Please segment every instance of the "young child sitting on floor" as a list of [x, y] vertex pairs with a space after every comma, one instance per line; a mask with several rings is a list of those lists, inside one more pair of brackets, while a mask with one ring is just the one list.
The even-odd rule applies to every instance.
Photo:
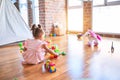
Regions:
[[44, 61], [45, 57], [45, 53], [47, 52], [54, 55], [58, 55], [56, 53], [47, 47], [47, 44], [44, 40], [44, 34], [45, 34], [41, 26], [42, 25], [38, 25], [38, 27], [35, 25], [33, 25], [31, 31], [32, 29], [32, 32], [34, 39], [29, 39], [24, 42], [24, 46], [25, 50], [22, 55], [23, 55], [24, 60], [23, 63], [24, 64], [37, 64], [43, 61]]

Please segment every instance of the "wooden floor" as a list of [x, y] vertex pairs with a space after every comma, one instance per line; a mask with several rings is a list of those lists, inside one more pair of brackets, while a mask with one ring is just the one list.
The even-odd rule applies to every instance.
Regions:
[[[56, 69], [58, 70], [54, 73], [44, 72], [43, 74], [42, 69], [42, 67], [43, 63], [35, 65], [22, 65], [21, 63], [22, 57], [20, 53], [19, 52], [19, 48], [17, 44], [5, 46], [1, 46], [0, 49], [0, 80], [120, 80], [120, 39], [110, 38], [103, 38], [100, 45], [97, 47], [89, 47], [84, 44], [86, 44], [86, 40], [77, 40], [77, 39], [76, 35], [65, 35], [67, 36], [56, 37], [52, 37], [47, 39], [51, 39], [53, 44], [57, 44], [58, 45], [60, 50], [63, 51], [64, 51], [68, 54], [65, 56], [61, 56], [57, 59], [52, 60], [56, 65]], [[111, 53], [110, 51], [112, 41], [114, 42], [114, 46], [115, 50], [114, 53]]]

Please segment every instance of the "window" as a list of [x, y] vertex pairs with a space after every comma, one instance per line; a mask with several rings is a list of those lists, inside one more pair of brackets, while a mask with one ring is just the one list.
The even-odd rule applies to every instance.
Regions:
[[19, 0], [19, 3], [20, 13], [27, 25], [28, 25], [28, 11], [27, 4], [27, 0]]
[[32, 3], [33, 13], [33, 24], [39, 24], [39, 9], [38, 0], [32, 0], [33, 5]]
[[83, 9], [82, 8], [79, 8], [75, 9], [69, 9], [68, 12], [68, 30], [71, 31], [81, 31], [82, 33], [83, 29]]
[[97, 5], [104, 5], [104, 2], [106, 1], [102, 0], [93, 0], [93, 4], [94, 6]]
[[107, 0], [107, 4], [108, 6], [113, 5], [120, 5], [120, 0]]
[[97, 7], [93, 7], [93, 30], [96, 32], [111, 33], [120, 34], [119, 27], [120, 29], [120, 21], [119, 23], [120, 19], [120, 5], [116, 5], [112, 6], [107, 6]]
[[82, 32], [83, 30], [83, 11], [82, 4], [82, 0], [73, 0], [75, 1], [71, 0], [68, 0], [68, 31], [75, 31]]
[[120, 0], [107, 0], [107, 2], [111, 2], [120, 1]]
[[80, 0], [73, 0], [75, 1], [71, 0], [68, 0], [68, 6], [81, 6], [81, 2], [83, 1]]

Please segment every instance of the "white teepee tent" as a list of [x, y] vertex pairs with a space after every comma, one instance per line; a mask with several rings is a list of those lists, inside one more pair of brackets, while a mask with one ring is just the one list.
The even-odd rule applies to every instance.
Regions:
[[30, 38], [32, 38], [32, 36], [31, 32], [29, 28], [26, 24], [22, 17], [21, 16], [19, 12], [12, 2], [9, 0], [0, 0], [0, 46], [3, 45], [15, 42], [24, 40]]

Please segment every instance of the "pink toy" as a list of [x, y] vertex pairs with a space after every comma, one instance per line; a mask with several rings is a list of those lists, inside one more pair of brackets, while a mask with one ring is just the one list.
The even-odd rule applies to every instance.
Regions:
[[44, 65], [45, 69], [49, 71], [51, 73], [56, 72], [56, 68], [54, 63], [49, 60], [48, 59]]
[[87, 35], [88, 39], [88, 46], [93, 46], [91, 45], [98, 46], [99, 41], [101, 41], [101, 36], [97, 34], [91, 30], [88, 30], [85, 34], [86, 37]]

